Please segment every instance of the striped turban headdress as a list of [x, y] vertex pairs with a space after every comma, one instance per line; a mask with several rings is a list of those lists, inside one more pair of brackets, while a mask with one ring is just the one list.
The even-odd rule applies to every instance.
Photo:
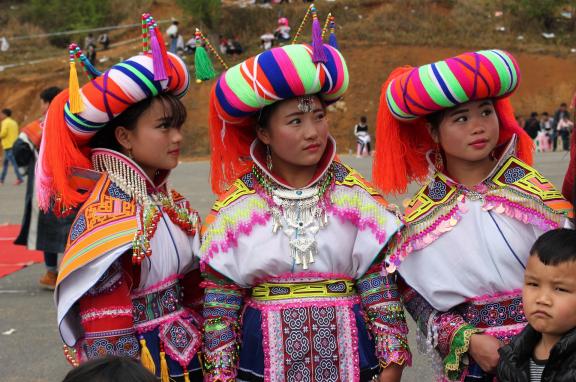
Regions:
[[324, 44], [323, 50], [326, 57], [325, 61], [315, 62], [313, 58], [313, 47], [305, 44], [294, 44], [268, 50], [248, 59], [224, 72], [212, 88], [210, 103], [210, 122], [212, 153], [211, 179], [213, 191], [221, 193], [239, 176], [252, 165], [244, 159], [249, 156], [249, 146], [256, 137], [256, 116], [263, 108], [276, 102], [306, 95], [317, 95], [326, 105], [338, 100], [348, 88], [349, 79], [347, 65], [340, 52], [334, 47]]
[[[92, 169], [89, 142], [93, 136], [113, 119], [131, 106], [145, 99], [164, 93], [170, 93], [178, 97], [185, 96], [189, 85], [189, 74], [185, 63], [176, 55], [166, 52], [165, 47], [156, 23], [147, 18], [150, 28], [150, 49], [145, 48], [144, 53], [133, 57], [114, 65], [103, 73], [97, 71], [73, 43], [70, 48], [71, 66], [70, 89], [62, 92], [52, 101], [46, 117], [43, 138], [36, 173], [36, 187], [41, 208], [47, 209], [52, 199], [57, 199], [55, 210], [76, 206], [84, 201], [88, 194], [81, 194], [71, 182], [71, 173], [73, 168]], [[79, 89], [74, 62], [74, 57], [80, 61], [91, 80]]]
[[394, 70], [382, 87], [376, 130], [377, 147], [373, 170], [373, 181], [385, 192], [404, 192], [409, 182], [415, 180], [423, 180], [429, 172], [425, 154], [436, 146], [429, 134], [425, 117], [442, 110], [449, 109], [468, 102], [484, 99], [492, 99], [499, 121], [500, 129], [499, 144], [506, 142], [514, 135], [519, 137], [517, 150], [519, 158], [531, 164], [533, 147], [532, 142], [523, 129], [518, 126], [508, 98], [518, 87], [520, 74], [518, 65], [515, 59], [510, 53], [500, 50], [486, 50], [475, 52], [469, 52], [441, 61], [417, 67], [401, 67]]

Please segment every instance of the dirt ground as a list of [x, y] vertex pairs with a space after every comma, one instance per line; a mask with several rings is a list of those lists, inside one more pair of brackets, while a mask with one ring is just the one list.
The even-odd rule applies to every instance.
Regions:
[[[347, 152], [355, 146], [352, 128], [361, 115], [367, 115], [370, 128], [374, 127], [382, 83], [393, 68], [402, 65], [420, 65], [461, 53], [466, 50], [458, 49], [384, 45], [370, 45], [362, 46], [344, 40], [340, 42], [341, 49], [348, 63], [350, 74], [350, 87], [344, 98], [343, 108], [330, 113], [332, 133], [338, 141], [340, 152]], [[521, 70], [521, 83], [517, 92], [511, 99], [518, 115], [527, 115], [532, 111], [553, 113], [561, 102], [569, 102], [576, 88], [576, 57], [563, 58], [551, 56], [512, 52], [518, 60]], [[64, 53], [61, 59], [20, 69], [8, 69], [0, 74], [0, 108], [12, 107], [15, 119], [23, 125], [38, 117], [39, 109], [38, 94], [43, 88], [54, 85], [67, 86], [68, 70], [66, 55]], [[207, 128], [209, 91], [213, 81], [200, 84], [192, 83], [189, 94], [183, 99], [189, 113], [185, 128], [186, 136], [183, 154], [188, 157], [205, 157], [209, 152]], [[121, 56], [127, 57], [132, 52], [136, 53], [139, 45], [136, 41], [132, 46], [116, 48], [105, 53], [111, 58], [106, 67]], [[86, 80], [79, 72], [80, 81]], [[192, 62], [193, 58], [188, 56], [188, 63]], [[467, 50], [474, 50], [473, 46]]]

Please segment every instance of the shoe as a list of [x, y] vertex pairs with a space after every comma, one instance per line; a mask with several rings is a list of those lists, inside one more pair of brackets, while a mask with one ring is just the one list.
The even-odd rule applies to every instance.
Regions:
[[19, 179], [15, 181], [14, 184], [16, 186], [18, 186], [23, 183], [23, 180], [19, 180]]
[[45, 289], [52, 290], [56, 289], [55, 288], [58, 274], [59, 273], [51, 271], [47, 271], [40, 279], [39, 281], [39, 285]]

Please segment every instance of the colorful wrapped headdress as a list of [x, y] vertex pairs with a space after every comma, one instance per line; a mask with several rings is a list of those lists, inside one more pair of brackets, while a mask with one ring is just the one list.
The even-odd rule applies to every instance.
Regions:
[[399, 67], [392, 72], [382, 87], [377, 122], [377, 147], [373, 170], [373, 181], [385, 192], [404, 192], [409, 182], [423, 180], [428, 173], [426, 154], [436, 146], [429, 134], [425, 117], [439, 111], [451, 108], [467, 102], [484, 99], [493, 99], [500, 126], [499, 144], [506, 142], [514, 135], [518, 136], [517, 155], [528, 164], [532, 162], [533, 145], [531, 139], [517, 123], [508, 97], [514, 92], [519, 83], [519, 70], [517, 62], [511, 54], [500, 50], [486, 50], [466, 53], [438, 62], [417, 67]]
[[[70, 82], [69, 89], [62, 92], [53, 100], [48, 110], [36, 173], [36, 182], [40, 207], [44, 209], [49, 208], [52, 199], [56, 200], [55, 211], [58, 212], [82, 203], [87, 196], [80, 193], [70, 180], [73, 168], [91, 169], [89, 140], [111, 120], [135, 103], [162, 93], [170, 93], [181, 98], [187, 91], [189, 84], [189, 75], [185, 63], [177, 56], [167, 52], [157, 24], [149, 14], [144, 14], [142, 18], [143, 28], [143, 53], [116, 64], [103, 73], [98, 72], [75, 44], [70, 45]], [[90, 80], [87, 84], [79, 88], [75, 65], [76, 60], [80, 61]]]
[[256, 137], [256, 116], [261, 109], [278, 101], [309, 95], [317, 95], [326, 105], [338, 100], [348, 88], [349, 78], [346, 62], [341, 54], [336, 48], [322, 43], [322, 31], [314, 10], [312, 7], [314, 36], [312, 45], [296, 44], [273, 48], [248, 59], [223, 73], [212, 88], [210, 103], [210, 125], [212, 150], [211, 163], [211, 181], [213, 191], [219, 194], [225, 191], [231, 183], [251, 166], [248, 159], [250, 145]]

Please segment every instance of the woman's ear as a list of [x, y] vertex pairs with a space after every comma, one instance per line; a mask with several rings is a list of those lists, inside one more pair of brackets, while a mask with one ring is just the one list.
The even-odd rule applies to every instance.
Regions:
[[426, 126], [427, 130], [429, 134], [433, 141], [437, 144], [439, 144], [439, 138], [438, 129], [434, 129], [431, 123], [427, 121]]
[[271, 138], [270, 140], [270, 135], [269, 130], [259, 126], [256, 131], [258, 139], [263, 143], [267, 145], [270, 144]]
[[132, 149], [132, 132], [124, 127], [122, 126], [118, 126], [115, 130], [115, 137], [117, 141], [124, 150], [129, 151]]

